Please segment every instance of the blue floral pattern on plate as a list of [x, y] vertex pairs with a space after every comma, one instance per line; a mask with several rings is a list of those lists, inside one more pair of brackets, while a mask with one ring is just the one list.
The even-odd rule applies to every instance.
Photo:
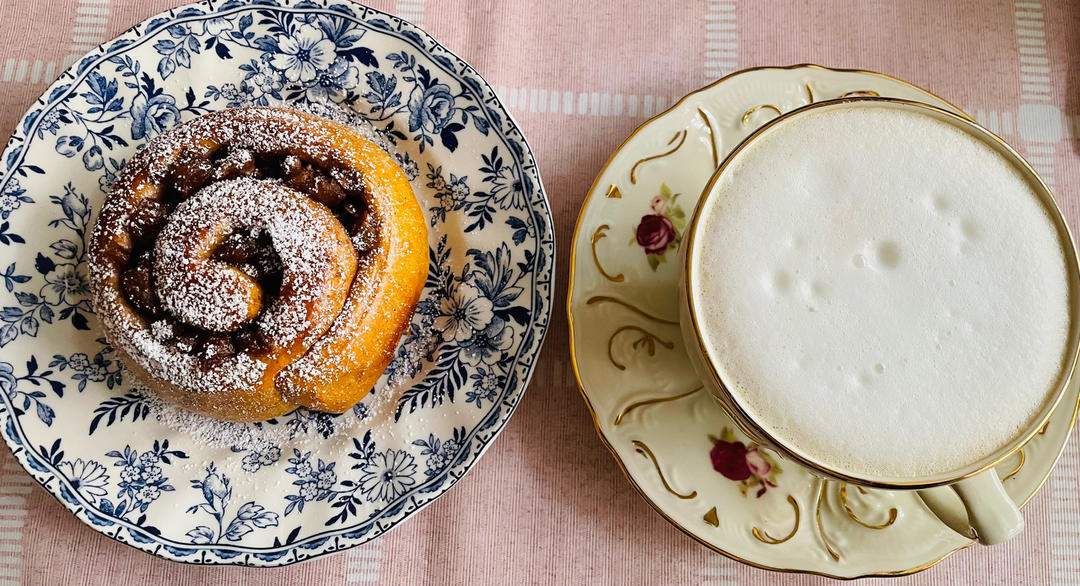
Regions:
[[[489, 86], [466, 64], [413, 25], [357, 4], [280, 0], [233, 0], [180, 7], [148, 20], [79, 60], [28, 110], [0, 159], [0, 249], [8, 261], [0, 265], [0, 431], [21, 464], [83, 522], [114, 539], [165, 558], [201, 564], [284, 565], [361, 544], [380, 535], [442, 494], [469, 469], [511, 416], [530, 376], [550, 317], [554, 245], [550, 213], [529, 147]], [[375, 395], [392, 379], [405, 381], [385, 416], [390, 434], [359, 428], [333, 435], [334, 417], [300, 410], [267, 423], [327, 439], [214, 449], [158, 421], [100, 332], [88, 295], [85, 239], [109, 184], [138, 147], [168, 128], [206, 112], [237, 106], [280, 103], [338, 104], [368, 120], [389, 139], [430, 220], [430, 273], [413, 321]], [[369, 408], [367, 399], [354, 409], [362, 416]]]

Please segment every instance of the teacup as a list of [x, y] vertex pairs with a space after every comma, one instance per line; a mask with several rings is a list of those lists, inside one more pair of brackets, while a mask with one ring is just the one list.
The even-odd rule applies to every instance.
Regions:
[[[704, 190], [682, 241], [681, 322], [686, 348], [706, 387], [745, 434], [821, 477], [890, 490], [917, 490], [931, 511], [955, 531], [988, 545], [1003, 541], [1022, 531], [1024, 521], [993, 469], [1042, 429], [1070, 383], [1080, 347], [1080, 271], [1071, 233], [1047, 186], [1021, 157], [998, 137], [966, 118], [920, 103], [884, 98], [848, 98], [812, 104], [773, 119], [732, 150]], [[914, 441], [910, 431], [920, 429], [954, 440], [956, 445]], [[800, 429], [801, 416], [814, 423], [831, 418], [838, 424]], [[781, 191], [791, 191], [790, 217], [783, 213]], [[894, 408], [910, 417], [890, 420], [887, 410]], [[974, 196], [985, 192], [987, 203], [975, 205]], [[999, 334], [1015, 330], [1016, 342]], [[908, 461], [926, 454], [927, 462]]]

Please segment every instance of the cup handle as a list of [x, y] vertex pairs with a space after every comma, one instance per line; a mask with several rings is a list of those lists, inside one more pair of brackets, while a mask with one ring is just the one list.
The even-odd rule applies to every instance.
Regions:
[[950, 485], [919, 490], [918, 494], [933, 514], [953, 530], [984, 545], [992, 545], [1006, 541], [1021, 532], [1024, 527], [1024, 520], [1014, 502], [1007, 494], [996, 472], [992, 469]]

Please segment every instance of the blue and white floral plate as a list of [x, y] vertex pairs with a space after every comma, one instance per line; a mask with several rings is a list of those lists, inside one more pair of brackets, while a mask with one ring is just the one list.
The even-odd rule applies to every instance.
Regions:
[[[519, 402], [538, 354], [550, 316], [554, 243], [550, 213], [530, 148], [492, 90], [472, 68], [410, 23], [359, 5], [268, 0], [205, 2], [155, 16], [79, 60], [28, 110], [0, 159], [0, 412], [1, 433], [20, 463], [79, 519], [113, 539], [165, 558], [192, 563], [279, 566], [344, 549], [372, 540], [440, 496], [467, 472], [503, 427]], [[430, 219], [430, 276], [411, 330], [374, 396], [391, 401], [376, 420], [314, 442], [308, 437], [255, 447], [215, 448], [158, 420], [104, 341], [88, 297], [84, 240], [112, 178], [139, 146], [166, 128], [209, 111], [243, 104], [335, 102], [360, 113], [388, 136]], [[299, 411], [267, 425], [332, 429], [328, 416]], [[407, 381], [388, 399], [385, 379]]]

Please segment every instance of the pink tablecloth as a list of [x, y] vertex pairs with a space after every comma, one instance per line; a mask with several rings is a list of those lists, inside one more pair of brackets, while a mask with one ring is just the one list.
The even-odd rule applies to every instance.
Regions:
[[[892, 1], [722, 0], [613, 2], [441, 0], [377, 0], [372, 5], [414, 21], [475, 66], [501, 93], [534, 147], [551, 199], [560, 247], [556, 316], [529, 392], [503, 434], [466, 479], [436, 503], [373, 544], [296, 566], [269, 570], [187, 566], [164, 561], [122, 546], [82, 525], [21, 471], [6, 450], [0, 451], [0, 584], [147, 584], [527, 584], [599, 583], [822, 584], [822, 578], [764, 573], [712, 553], [667, 524], [636, 495], [598, 439], [571, 373], [563, 311], [570, 239], [578, 209], [592, 178], [610, 152], [647, 116], [691, 90], [738, 68], [806, 62], [887, 72], [943, 95], [1016, 145], [1055, 188], [1074, 229], [1080, 228], [1080, 7], [1077, 1], [919, 0]], [[26, 108], [76, 56], [156, 12], [180, 3], [171, 0], [0, 0], [0, 135], [9, 133]], [[970, 549], [921, 574], [890, 584], [1080, 584], [1080, 443], [1074, 440], [1049, 483], [1026, 510], [1027, 531], [1004, 546]], [[1049, 104], [1057, 114], [1039, 122], [1017, 118], [1023, 104]], [[627, 112], [609, 108], [614, 94], [634, 95], [652, 111]], [[560, 92], [572, 109], [539, 108], [536, 96]]]

